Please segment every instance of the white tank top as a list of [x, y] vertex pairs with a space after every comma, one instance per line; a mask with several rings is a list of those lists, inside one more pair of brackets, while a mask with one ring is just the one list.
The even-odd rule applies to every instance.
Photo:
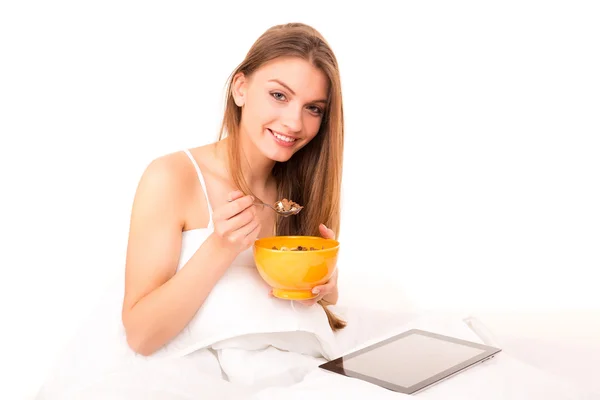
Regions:
[[[188, 261], [202, 244], [214, 231], [213, 218], [213, 210], [209, 198], [206, 184], [202, 173], [196, 161], [187, 148], [185, 152], [193, 164], [197, 173], [199, 181], [205, 196], [208, 208], [209, 217], [209, 221], [206, 228], [198, 228], [182, 232], [182, 242], [181, 249], [177, 271], [179, 271]], [[232, 263], [231, 267], [242, 267], [255, 268], [255, 265], [251, 247], [238, 255]]]

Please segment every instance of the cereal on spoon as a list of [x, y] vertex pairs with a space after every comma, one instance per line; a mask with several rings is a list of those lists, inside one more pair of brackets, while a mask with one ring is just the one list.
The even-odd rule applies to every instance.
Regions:
[[277, 201], [274, 205], [277, 210], [281, 212], [297, 211], [298, 210], [303, 208], [303, 207], [291, 200], [284, 198], [284, 199]]

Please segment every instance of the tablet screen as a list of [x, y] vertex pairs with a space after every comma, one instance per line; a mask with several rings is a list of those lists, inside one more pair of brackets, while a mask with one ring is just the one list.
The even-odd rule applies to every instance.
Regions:
[[486, 351], [479, 349], [418, 334], [411, 334], [372, 350], [343, 361], [343, 368], [384, 381], [405, 387], [410, 387], [447, 370]]
[[352, 353], [320, 365], [321, 368], [344, 375], [364, 380], [398, 392], [412, 394], [430, 386], [435, 383], [493, 356], [502, 350], [493, 347], [442, 335], [417, 329], [413, 329]]

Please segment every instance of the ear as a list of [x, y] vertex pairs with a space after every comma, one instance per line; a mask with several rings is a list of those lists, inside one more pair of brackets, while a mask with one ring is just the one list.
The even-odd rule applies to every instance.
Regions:
[[247, 83], [247, 80], [244, 74], [240, 72], [234, 76], [232, 83], [232, 95], [235, 102], [238, 107], [243, 107], [245, 103]]

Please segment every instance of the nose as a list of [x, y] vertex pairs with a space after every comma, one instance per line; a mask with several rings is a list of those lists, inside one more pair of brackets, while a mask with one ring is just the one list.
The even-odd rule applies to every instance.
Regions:
[[297, 109], [296, 107], [288, 106], [285, 111], [283, 115], [283, 119], [282, 124], [292, 132], [300, 132], [302, 129], [302, 110]]

